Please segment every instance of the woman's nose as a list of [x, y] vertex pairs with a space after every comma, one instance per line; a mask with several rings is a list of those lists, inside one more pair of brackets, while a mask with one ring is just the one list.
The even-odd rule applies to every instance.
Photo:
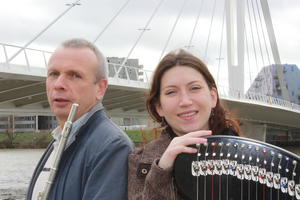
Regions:
[[192, 101], [189, 94], [186, 92], [181, 92], [180, 96], [180, 100], [179, 105], [182, 106], [187, 106], [192, 104]]

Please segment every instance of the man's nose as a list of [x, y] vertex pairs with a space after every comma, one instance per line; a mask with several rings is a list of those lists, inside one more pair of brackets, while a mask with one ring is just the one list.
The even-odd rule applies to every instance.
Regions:
[[55, 89], [65, 89], [67, 84], [67, 82], [66, 78], [62, 75], [58, 76], [58, 77], [55, 81], [54, 85]]

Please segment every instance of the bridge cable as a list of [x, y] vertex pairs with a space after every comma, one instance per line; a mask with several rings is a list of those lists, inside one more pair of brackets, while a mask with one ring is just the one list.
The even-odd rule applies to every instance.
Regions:
[[138, 43], [142, 37], [145, 32], [146, 31], [151, 29], [148, 29], [148, 27], [158, 10], [160, 6], [161, 6], [164, 1], [165, 0], [161, 0], [157, 6], [155, 7], [154, 11], [144, 27], [145, 28], [140, 28], [141, 32], [139, 36], [134, 44], [130, 50], [127, 56], [122, 63], [120, 68], [118, 70], [116, 74], [117, 75], [121, 69], [122, 68], [123, 68], [128, 59]]
[[93, 42], [93, 43], [97, 43], [96, 42], [102, 35], [113, 22], [123, 10], [128, 4], [131, 0], [127, 0], [121, 7], [117, 12], [111, 19], [107, 25], [106, 23], [106, 25], [102, 30], [96, 37]]
[[[255, 0], [253, 0], [251, 1], [252, 5], [252, 9], [254, 14], [254, 18], [256, 30], [257, 38], [258, 38], [259, 48], [261, 56], [263, 68], [262, 66], [261, 71], [261, 75], [265, 77], [262, 77], [262, 82], [265, 84], [261, 85], [261, 90], [262, 94], [266, 94], [266, 90], [268, 91], [267, 77], [266, 74], [264, 56], [262, 50], [262, 46], [260, 38], [259, 30], [257, 29], [259, 29], [257, 23], [257, 18], [255, 10], [253, 1]], [[256, 0], [255, 2], [257, 2]], [[258, 9], [258, 7], [256, 8]], [[258, 10], [256, 11], [258, 12]]]
[[[269, 67], [265, 66], [267, 71], [266, 73], [265, 71], [265, 76], [267, 88], [268, 92], [269, 91], [271, 92], [266, 94], [269, 95], [273, 94], [272, 93], [272, 79], [271, 62], [268, 48], [266, 41], [265, 32], [262, 24], [261, 9], [259, 9], [259, 5], [258, 0], [256, 0], [256, 3], [258, 12], [259, 20], [262, 32], [263, 39], [266, 53], [267, 54], [267, 58]], [[268, 83], [269, 81], [269, 85]]]
[[200, 15], [202, 11], [203, 5], [203, 1], [205, 0], [201, 0], [201, 1], [198, 13], [196, 19], [193, 29], [190, 39], [188, 44], [187, 49], [191, 49], [189, 48], [192, 47], [192, 42], [195, 32], [200, 16]]
[[214, 0], [213, 9], [212, 15], [211, 19], [210, 24], [208, 35], [206, 42], [205, 52], [204, 59], [205, 61], [207, 58], [208, 46], [210, 38], [212, 27], [214, 17], [216, 8], [216, 0]]
[[248, 41], [247, 32], [245, 24], [244, 23], [245, 28], [244, 26], [245, 33], [245, 37], [246, 51], [248, 62], [248, 68], [249, 72], [250, 84], [252, 83], [252, 75], [251, 71], [250, 62], [249, 50]]
[[248, 12], [248, 17], [250, 25], [250, 30], [251, 34], [252, 42], [254, 53], [256, 65], [257, 74], [258, 72], [258, 64], [256, 50], [255, 48], [254, 37], [252, 28], [251, 15], [249, 7], [250, 6], [249, 4], [249, 0], [247, 0], [247, 6], [248, 4], [247, 8]]
[[74, 3], [68, 4], [66, 4], [70, 7], [68, 8], [55, 19], [39, 33], [31, 40], [27, 43], [20, 49], [11, 57], [9, 58], [7, 62], [9, 63], [10, 62], [22, 51], [27, 47], [39, 37], [46, 31], [55, 23], [62, 17], [70, 10], [77, 5], [81, 5], [80, 4], [79, 2], [82, 0], [78, 0]]
[[174, 24], [173, 25], [172, 29], [168, 37], [167, 42], [166, 42], [164, 47], [161, 53], [159, 60], [160, 61], [165, 52], [166, 49], [172, 36], [178, 22], [179, 18], [180, 18], [184, 8], [187, 2], [187, 0], [184, 0], [184, 1], [179, 12]]
[[224, 31], [225, 17], [226, 11], [225, 13], [226, 9], [226, 5], [224, 2], [224, 6], [222, 20], [221, 34], [219, 55], [218, 65], [217, 78], [217, 86], [219, 85], [219, 81], [220, 67], [222, 52], [223, 43]]

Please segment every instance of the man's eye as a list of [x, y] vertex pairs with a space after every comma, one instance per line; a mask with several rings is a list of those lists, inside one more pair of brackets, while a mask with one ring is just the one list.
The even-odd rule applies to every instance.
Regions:
[[70, 75], [72, 76], [70, 77], [75, 78], [81, 78], [81, 77], [78, 73], [74, 73]]
[[50, 72], [49, 74], [48, 72], [48, 77], [55, 77], [59, 75], [59, 73], [57, 72]]

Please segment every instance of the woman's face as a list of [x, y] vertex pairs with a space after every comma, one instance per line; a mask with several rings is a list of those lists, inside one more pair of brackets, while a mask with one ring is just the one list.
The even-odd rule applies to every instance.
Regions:
[[217, 92], [214, 87], [210, 90], [202, 74], [193, 68], [186, 66], [175, 66], [164, 73], [161, 80], [160, 97], [160, 103], [156, 107], [158, 114], [165, 119], [175, 133], [179, 136], [193, 131], [202, 130], [208, 130], [209, 127], [208, 123], [212, 108], [216, 107], [217, 97]]

